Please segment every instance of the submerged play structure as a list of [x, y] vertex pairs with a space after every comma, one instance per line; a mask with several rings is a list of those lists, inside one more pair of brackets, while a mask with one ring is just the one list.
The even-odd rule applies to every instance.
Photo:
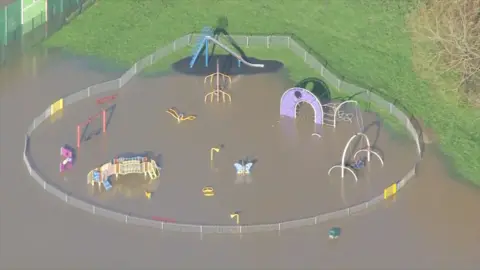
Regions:
[[144, 174], [145, 178], [149, 177], [151, 182], [159, 177], [161, 168], [157, 164], [154, 160], [149, 158], [145, 156], [135, 156], [137, 157], [121, 158], [116, 158], [90, 171], [87, 176], [87, 184], [91, 184], [93, 186], [97, 183], [99, 190], [103, 186], [106, 192], [113, 188], [111, 178], [114, 174], [117, 180], [118, 180], [119, 175], [136, 174]]
[[[294, 87], [285, 91], [281, 98], [280, 105], [280, 116], [296, 119], [299, 107], [303, 102], [308, 104], [313, 108], [314, 114], [314, 123], [317, 125], [323, 125], [335, 128], [339, 120], [340, 121], [352, 123], [355, 115], [355, 117], [359, 132], [353, 135], [347, 142], [343, 151], [340, 164], [332, 166], [328, 172], [329, 176], [334, 168], [339, 168], [341, 171], [341, 178], [345, 178], [345, 171], [349, 171], [354, 177], [355, 182], [358, 182], [357, 171], [364, 168], [367, 162], [370, 162], [372, 154], [378, 158], [383, 168], [384, 162], [380, 154], [373, 150], [372, 146], [368, 137], [364, 132], [363, 118], [357, 101], [353, 100], [348, 100], [341, 102], [333, 102], [322, 105], [319, 99], [309, 90], [302, 88]], [[352, 155], [347, 155], [355, 139], [359, 139], [362, 147]], [[352, 104], [355, 108], [355, 113], [347, 113], [341, 109], [347, 104]], [[321, 134], [313, 133], [312, 136], [316, 136], [321, 138]], [[366, 153], [365, 157], [360, 156], [361, 153]], [[346, 160], [352, 156], [354, 160]]]
[[[322, 105], [317, 96], [307, 89], [295, 87], [285, 91], [281, 98], [280, 105], [280, 115], [283, 117], [296, 118], [300, 104], [307, 103], [312, 107], [314, 112], [314, 122], [318, 125], [325, 125], [335, 128], [339, 121], [353, 123], [353, 118], [355, 115], [360, 131], [363, 131], [363, 120], [361, 116], [357, 101], [353, 100], [348, 100], [341, 102], [333, 102]], [[340, 109], [349, 103], [355, 107], [355, 113], [347, 113]]]
[[209, 41], [217, 45], [226, 51], [237, 59], [239, 63], [242, 63], [248, 66], [253, 67], [262, 68], [265, 66], [262, 64], [254, 64], [249, 62], [244, 59], [238, 54], [231, 50], [230, 48], [223, 44], [214, 37], [214, 30], [210, 27], [204, 27], [196, 41], [196, 45], [193, 47], [192, 56], [189, 66], [192, 69], [202, 52], [204, 52], [205, 60], [205, 67], [208, 67], [209, 61]]

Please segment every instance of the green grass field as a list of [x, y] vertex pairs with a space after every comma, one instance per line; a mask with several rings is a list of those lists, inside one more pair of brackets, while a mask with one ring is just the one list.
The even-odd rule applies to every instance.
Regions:
[[[453, 97], [435, 95], [427, 82], [423, 81], [413, 72], [412, 61], [411, 40], [405, 26], [405, 20], [412, 7], [411, 0], [306, 0], [298, 1], [276, 0], [265, 1], [243, 0], [211, 0], [207, 1], [187, 0], [144, 0], [140, 1], [118, 0], [101, 0], [46, 42], [48, 46], [63, 47], [74, 53], [95, 56], [122, 64], [127, 65], [152, 52], [156, 49], [187, 33], [198, 31], [205, 25], [215, 26], [218, 18], [224, 16], [228, 18], [230, 34], [253, 34], [294, 33], [318, 54], [322, 56], [337, 73], [365, 85], [369, 85], [390, 96], [398, 99], [435, 131], [440, 142], [443, 153], [447, 155], [460, 176], [480, 185], [480, 114], [472, 109], [458, 104]], [[288, 66], [294, 78], [302, 69]], [[252, 55], [262, 59], [263, 55]], [[299, 75], [304, 78], [309, 75]], [[299, 61], [298, 65], [305, 65]]]

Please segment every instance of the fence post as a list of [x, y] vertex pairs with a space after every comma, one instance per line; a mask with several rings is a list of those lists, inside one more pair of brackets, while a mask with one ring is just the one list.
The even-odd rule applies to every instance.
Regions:
[[267, 36], [266, 41], [267, 48], [270, 48], [270, 36]]
[[135, 62], [134, 67], [134, 74], [137, 74], [137, 62]]
[[246, 47], [249, 48], [249, 36], [246, 36]]
[[278, 231], [282, 230], [281, 229], [281, 223], [278, 223]]
[[92, 212], [95, 216], [96, 212], [96, 208], [95, 205], [92, 205]]
[[125, 215], [125, 223], [128, 224], [128, 215]]
[[[44, 181], [43, 186], [44, 190], [46, 190], [46, 181]], [[31, 172], [31, 168], [30, 171]], [[31, 174], [32, 173], [30, 173], [30, 174]]]
[[163, 232], [164, 228], [164, 222], [161, 222], [161, 229]]
[[69, 195], [65, 194], [65, 202], [68, 202], [68, 196]]
[[173, 43], [173, 50], [175, 53], [176, 49], [176, 39]]
[[290, 48], [290, 41], [291, 37], [289, 36], [288, 35], [287, 42], [287, 48]]
[[337, 78], [337, 88], [340, 92], [340, 88], [341, 80]]

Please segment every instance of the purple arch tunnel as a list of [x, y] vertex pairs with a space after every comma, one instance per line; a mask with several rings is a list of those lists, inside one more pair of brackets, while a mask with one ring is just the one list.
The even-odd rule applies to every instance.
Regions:
[[311, 105], [314, 111], [314, 120], [316, 124], [323, 125], [323, 111], [321, 103], [318, 99], [313, 93], [306, 89], [302, 88], [290, 88], [282, 95], [280, 103], [280, 115], [289, 117], [296, 118], [296, 106], [301, 102], [305, 102]]

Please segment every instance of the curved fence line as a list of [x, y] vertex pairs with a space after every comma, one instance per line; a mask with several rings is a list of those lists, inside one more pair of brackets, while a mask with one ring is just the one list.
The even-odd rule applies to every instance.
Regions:
[[[314, 217], [271, 224], [237, 226], [205, 225], [182, 224], [137, 217], [127, 214], [109, 210], [76, 198], [69, 193], [65, 192], [44, 180], [32, 166], [29, 160], [29, 142], [31, 134], [41, 123], [52, 115], [62, 110], [69, 105], [86, 98], [110, 91], [117, 90], [127, 83], [138, 73], [158, 60], [181, 48], [188, 46], [195, 38], [196, 34], [189, 34], [176, 40], [171, 44], [156, 51], [137, 62], [119, 78], [91, 86], [56, 101], [37, 117], [29, 127], [25, 136], [25, 144], [23, 154], [23, 160], [31, 177], [47, 191], [69, 204], [85, 211], [116, 220], [123, 223], [147, 226], [169, 231], [205, 233], [237, 234], [270, 231], [278, 231], [317, 224], [329, 220], [357, 214], [384, 200], [384, 193], [363, 203], [334, 212], [322, 214]], [[399, 121], [403, 123], [417, 144], [418, 159], [412, 169], [401, 179], [385, 190], [386, 194], [389, 188], [393, 188], [394, 193], [402, 188], [415, 174], [417, 166], [421, 159], [422, 151], [420, 136], [406, 115], [393, 104], [383, 99], [370, 91], [342, 81], [329, 71], [292, 38], [288, 36], [232, 36], [242, 46], [266, 46], [266, 48], [279, 47], [286, 47], [290, 49], [296, 54], [303, 58], [304, 62], [317, 71], [329, 84], [334, 85], [341, 91], [351, 95], [355, 94], [356, 98], [385, 110], [396, 117]]]

